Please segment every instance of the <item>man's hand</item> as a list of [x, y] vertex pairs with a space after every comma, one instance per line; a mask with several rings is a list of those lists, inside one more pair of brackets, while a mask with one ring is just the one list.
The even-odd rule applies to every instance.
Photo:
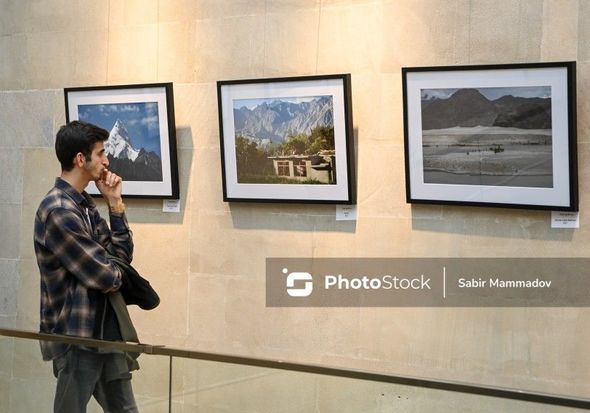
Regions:
[[101, 178], [95, 182], [98, 189], [109, 206], [112, 212], [124, 212], [124, 207], [121, 196], [122, 186], [122, 181], [121, 177], [112, 172], [105, 169], [102, 174]]

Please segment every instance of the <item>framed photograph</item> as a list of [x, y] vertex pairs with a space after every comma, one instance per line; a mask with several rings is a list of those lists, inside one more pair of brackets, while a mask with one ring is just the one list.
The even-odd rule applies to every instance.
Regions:
[[218, 96], [224, 201], [323, 203], [352, 204], [354, 200], [353, 143], [350, 74], [228, 81], [217, 81]]
[[451, 204], [570, 211], [578, 211], [576, 132], [576, 105], [575, 62], [554, 62], [549, 63], [440, 67], [424, 67], [402, 68], [404, 115], [406, 189], [407, 203]]
[[[104, 143], [109, 161], [109, 169], [123, 178], [123, 196], [131, 198], [156, 198], [179, 199], [178, 171], [172, 83], [153, 84], [68, 88], [64, 89], [67, 121], [80, 120], [94, 124], [110, 132], [109, 139]], [[85, 191], [92, 195], [100, 195], [96, 186], [92, 181]]]

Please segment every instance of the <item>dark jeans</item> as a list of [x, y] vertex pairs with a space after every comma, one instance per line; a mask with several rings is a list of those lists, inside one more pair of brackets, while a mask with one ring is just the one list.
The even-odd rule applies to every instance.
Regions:
[[57, 385], [54, 403], [54, 413], [85, 413], [87, 404], [93, 395], [105, 413], [138, 413], [131, 385], [131, 375], [123, 354], [104, 354], [92, 352], [73, 347], [67, 352], [53, 361], [54, 373], [57, 378]]

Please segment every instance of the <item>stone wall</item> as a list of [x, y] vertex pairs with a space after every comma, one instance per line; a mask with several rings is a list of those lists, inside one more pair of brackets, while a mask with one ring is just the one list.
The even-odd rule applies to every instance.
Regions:
[[[56, 129], [65, 122], [63, 87], [173, 81], [174, 86], [181, 192], [181, 214], [163, 213], [161, 200], [127, 200], [128, 215], [136, 240], [135, 264], [161, 294], [162, 304], [153, 312], [131, 312], [142, 341], [190, 349], [287, 360], [582, 396], [590, 396], [589, 310], [585, 309], [501, 308], [443, 309], [433, 308], [265, 308], [265, 258], [273, 256], [322, 257], [587, 257], [590, 244], [589, 219], [585, 216], [590, 158], [590, 3], [580, 0], [267, 0], [0, 0], [0, 322], [2, 326], [38, 330], [38, 276], [32, 244], [34, 210], [60, 171], [52, 147]], [[575, 230], [550, 229], [550, 212], [467, 207], [411, 205], [405, 203], [401, 77], [402, 66], [532, 62], [577, 60], [578, 144], [581, 226]], [[358, 187], [358, 221], [335, 221], [335, 206], [224, 203], [222, 199], [216, 80], [351, 72]], [[27, 380], [37, 398], [52, 397], [51, 376], [39, 378], [39, 371], [51, 369], [39, 360], [37, 345], [18, 345], [4, 338], [0, 342], [0, 412], [9, 404], [14, 408]]]

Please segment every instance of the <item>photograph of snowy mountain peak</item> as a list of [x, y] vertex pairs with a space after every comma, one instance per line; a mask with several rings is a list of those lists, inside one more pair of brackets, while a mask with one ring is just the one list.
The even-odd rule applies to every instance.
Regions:
[[336, 158], [334, 134], [334, 118], [333, 97], [328, 95], [313, 96], [281, 97], [251, 99], [233, 99], [233, 108], [237, 178], [238, 183], [275, 184], [293, 184], [336, 185]]
[[105, 144], [105, 148], [109, 161], [109, 169], [122, 177], [124, 181], [141, 181], [158, 182], [163, 180], [161, 150], [160, 128], [157, 102], [143, 102], [139, 103], [125, 103], [78, 105], [79, 119], [88, 122], [95, 124], [109, 131], [110, 135]]
[[422, 143], [423, 157], [424, 183], [441, 184], [553, 188], [553, 179], [551, 86], [501, 87], [442, 89], [421, 89]]

